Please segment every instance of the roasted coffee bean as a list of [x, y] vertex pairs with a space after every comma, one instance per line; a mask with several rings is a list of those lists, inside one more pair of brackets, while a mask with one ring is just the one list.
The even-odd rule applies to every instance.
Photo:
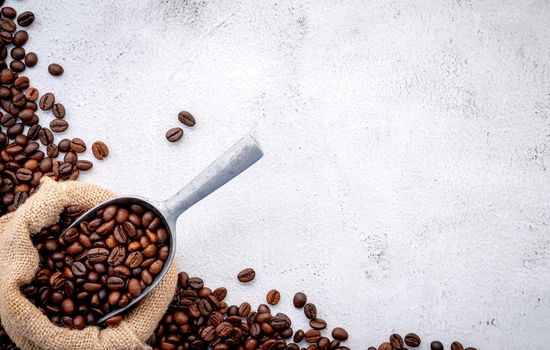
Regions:
[[189, 283], [188, 281], [190, 287], [196, 290], [203, 288], [204, 284], [203, 280], [197, 277], [193, 277], [189, 279]]
[[378, 350], [393, 350], [391, 344], [389, 342], [385, 342], [379, 345]]
[[254, 270], [250, 268], [247, 268], [238, 273], [238, 280], [245, 283], [254, 280], [255, 276], [255, 272]]
[[280, 299], [280, 294], [277, 290], [273, 289], [267, 293], [266, 298], [267, 303], [271, 305], [275, 305], [279, 303]]
[[305, 337], [305, 333], [304, 331], [300, 329], [301, 330], [297, 330], [294, 335], [293, 340], [296, 343], [300, 343]]
[[[14, 47], [11, 51], [10, 53], [13, 59], [18, 60], [23, 60], [25, 57], [26, 53], [24, 48], [20, 47]], [[17, 87], [15, 87], [19, 90], [23, 90]]]
[[316, 343], [321, 337], [321, 333], [317, 330], [311, 329], [305, 332], [305, 340], [309, 343]]
[[407, 346], [413, 347], [417, 347], [421, 344], [421, 340], [419, 336], [417, 334], [413, 333], [409, 333], [405, 335], [404, 341]]
[[109, 155], [109, 150], [107, 146], [104, 142], [100, 141], [95, 141], [92, 146], [92, 152], [95, 158], [99, 160], [103, 160], [105, 158]]
[[5, 31], [10, 32], [14, 32], [16, 28], [16, 24], [9, 18], [3, 17], [5, 18], [0, 19], [0, 28]]
[[333, 338], [337, 340], [344, 341], [348, 339], [348, 334], [346, 330], [340, 327], [335, 327], [332, 331], [331, 335], [332, 335]]
[[20, 26], [25, 27], [26, 27], [33, 23], [35, 17], [33, 13], [29, 11], [26, 11], [22, 13], [17, 17], [17, 22]]
[[310, 320], [309, 325], [314, 329], [321, 330], [326, 328], [327, 326], [326, 320], [325, 322], [324, 320], [317, 318], [313, 318], [315, 319]]
[[82, 140], [78, 138], [73, 138], [70, 144], [70, 149], [77, 153], [82, 153], [86, 151], [86, 143]]
[[430, 348], [432, 350], [444, 350], [444, 348], [443, 344], [439, 341], [433, 341], [432, 343], [431, 341]]
[[28, 40], [29, 36], [27, 32], [24, 30], [20, 30], [15, 33], [13, 37], [13, 44], [17, 46], [21, 46], [25, 45]]
[[16, 78], [14, 82], [14, 87], [19, 90], [23, 90], [27, 89], [30, 85], [29, 80], [29, 78], [25, 76], [21, 76], [17, 78]]
[[39, 107], [43, 110], [48, 110], [52, 108], [55, 102], [55, 97], [52, 93], [48, 92], [49, 93], [46, 93], [40, 98], [39, 103]]
[[60, 103], [55, 103], [52, 107], [52, 109], [53, 115], [57, 118], [61, 119], [65, 117], [65, 113], [66, 113], [64, 105]]
[[395, 333], [391, 335], [389, 339], [391, 346], [395, 349], [403, 349], [404, 343], [402, 338], [399, 334], [395, 334]]
[[172, 128], [167, 131], [166, 134], [166, 139], [171, 142], [175, 142], [179, 140], [183, 137], [183, 129], [176, 127], [177, 128]]
[[69, 125], [65, 120], [61, 119], [55, 119], [51, 121], [49, 125], [52, 131], [57, 133], [65, 131], [69, 126]]
[[297, 293], [296, 293], [293, 299], [293, 303], [296, 308], [302, 308], [307, 302], [307, 296], [303, 292], [299, 292]]
[[17, 72], [18, 73], [24, 71], [26, 67], [24, 63], [22, 61], [18, 60], [12, 60], [10, 64], [10, 68], [13, 72]]
[[179, 121], [185, 125], [191, 127], [195, 125], [196, 123], [194, 116], [190, 113], [186, 111], [181, 111], [180, 113], [179, 111], [178, 117]]
[[3, 7], [1, 11], [2, 16], [3, 16], [10, 19], [15, 19], [17, 15], [17, 13], [15, 9], [11, 7], [7, 6], [5, 7]]
[[53, 63], [48, 66], [48, 71], [51, 75], [55, 76], [59, 76], [63, 74], [64, 72], [64, 70], [62, 66], [56, 63]]
[[38, 58], [37, 54], [33, 52], [30, 52], [26, 54], [24, 61], [26, 66], [28, 67], [32, 67], [36, 66], [37, 62], [38, 62]]
[[41, 128], [38, 133], [39, 137], [41, 143], [46, 146], [53, 142], [54, 138], [53, 134], [50, 129], [46, 128]]
[[307, 303], [304, 307], [304, 313], [307, 318], [311, 320], [311, 319], [315, 319], [317, 316], [317, 310], [315, 305], [311, 303]]
[[464, 348], [462, 344], [460, 342], [456, 341], [452, 343], [450, 348], [452, 349], [450, 350], [464, 350]]

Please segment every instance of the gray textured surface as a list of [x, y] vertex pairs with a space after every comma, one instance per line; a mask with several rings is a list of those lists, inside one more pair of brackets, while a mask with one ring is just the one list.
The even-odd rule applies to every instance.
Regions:
[[[364, 350], [394, 332], [417, 331], [424, 339], [459, 340], [482, 349], [546, 349], [550, 340], [550, 207], [549, 202], [550, 80], [549, 1], [289, 1], [62, 1], [17, 1], [17, 8], [31, 8], [39, 15], [27, 47], [38, 52], [41, 62], [29, 75], [40, 90], [51, 89], [66, 106], [71, 126], [66, 135], [107, 141], [113, 154], [82, 179], [102, 184], [122, 193], [134, 193], [164, 199], [185, 183], [245, 132], [255, 134], [267, 154], [254, 168], [188, 212], [180, 221], [180, 267], [205, 278], [210, 286], [226, 285], [230, 290], [229, 302], [249, 299], [259, 303], [272, 286], [284, 292], [280, 310], [288, 310], [302, 327], [303, 319], [290, 306], [291, 294], [303, 289], [332, 326], [345, 325], [351, 333], [350, 348]], [[167, 144], [163, 132], [177, 124], [176, 113], [185, 108], [196, 114], [199, 124], [177, 144]], [[257, 269], [257, 281], [246, 287], [235, 282], [235, 274], [246, 265]], [[59, 79], [46, 76], [47, 62], [63, 63], [66, 73]]]

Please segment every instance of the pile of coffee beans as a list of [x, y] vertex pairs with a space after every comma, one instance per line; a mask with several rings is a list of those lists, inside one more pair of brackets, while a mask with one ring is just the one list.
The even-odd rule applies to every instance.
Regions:
[[[224, 300], [227, 294], [227, 289], [222, 287], [213, 290], [205, 286], [203, 280], [197, 277], [191, 277], [185, 272], [181, 272], [178, 277], [178, 290], [167, 312], [150, 340], [150, 344], [155, 350], [208, 349], [220, 350], [233, 349], [253, 350], [258, 349], [278, 349], [299, 350], [307, 345], [308, 350], [326, 350], [331, 349], [350, 350], [341, 343], [348, 339], [347, 331], [339, 327], [332, 329], [331, 338], [321, 333], [327, 328], [326, 322], [318, 317], [316, 305], [307, 302], [305, 293], [297, 293], [294, 298], [295, 307], [304, 309], [304, 314], [308, 318], [311, 329], [293, 331], [291, 319], [284, 313], [273, 314], [268, 304], [262, 304], [254, 310], [248, 301], [237, 305], [228, 305]], [[238, 274], [239, 281], [248, 282], [254, 278], [255, 272], [251, 269], [247, 269]], [[268, 293], [266, 298], [270, 304], [277, 304], [280, 299], [280, 293], [274, 289]]]
[[[29, 10], [18, 14], [14, 8], [6, 6], [0, 9], [0, 160], [0, 215], [16, 210], [36, 189], [42, 176], [48, 176], [57, 180], [74, 180], [78, 178], [81, 171], [87, 171], [94, 165], [88, 160], [79, 160], [78, 155], [86, 150], [86, 143], [79, 138], [63, 139], [58, 143], [54, 143], [54, 134], [67, 130], [69, 125], [65, 118], [66, 110], [63, 104], [59, 103], [53, 93], [49, 92], [42, 95], [31, 84], [29, 77], [23, 74], [27, 67], [34, 67], [39, 60], [35, 52], [26, 52], [24, 47], [29, 38], [28, 31], [17, 27], [29, 27], [36, 17]], [[40, 123], [39, 110], [52, 113], [54, 118], [47, 126]], [[51, 75], [60, 76], [65, 69], [60, 65], [52, 62], [47, 69]]]
[[[170, 129], [166, 133], [166, 139], [171, 142], [175, 142], [181, 139], [184, 134], [184, 130], [180, 127], [175, 127]], [[196, 121], [193, 115], [186, 111], [181, 111], [178, 115], [178, 120], [183, 124], [189, 127], [195, 126]]]
[[[23, 292], [53, 323], [67, 327], [82, 329], [86, 326], [96, 324], [99, 319], [111, 311], [128, 305], [131, 300], [140, 296], [144, 288], [153, 283], [157, 275], [162, 271], [169, 254], [170, 238], [161, 218], [140, 205], [133, 204], [127, 207], [111, 205], [95, 212], [91, 220], [81, 221], [79, 226], [65, 229], [79, 216], [85, 212], [84, 208], [74, 205], [65, 209], [59, 223], [43, 229], [33, 237], [33, 242], [40, 255], [40, 266], [31, 284], [22, 287]], [[116, 325], [123, 319], [120, 315], [107, 320], [108, 325]]]

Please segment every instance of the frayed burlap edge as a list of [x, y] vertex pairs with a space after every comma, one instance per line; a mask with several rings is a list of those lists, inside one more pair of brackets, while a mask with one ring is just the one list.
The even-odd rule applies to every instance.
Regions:
[[58, 221], [59, 215], [66, 206], [76, 204], [89, 208], [111, 198], [116, 197], [114, 193], [94, 185], [77, 182], [65, 182], [61, 183], [45, 178], [37, 192], [32, 196], [14, 213], [7, 214], [0, 219], [0, 319], [9, 336], [23, 350], [48, 349], [54, 350], [75, 349], [117, 349], [150, 349], [145, 342], [152, 333], [163, 316], [174, 294], [177, 282], [177, 269], [174, 262], [163, 279], [151, 294], [145, 298], [129, 313], [118, 327], [101, 329], [97, 327], [88, 327], [83, 330], [74, 330], [56, 326], [49, 321], [20, 291], [21, 286], [31, 281], [38, 267], [39, 257], [29, 236]]

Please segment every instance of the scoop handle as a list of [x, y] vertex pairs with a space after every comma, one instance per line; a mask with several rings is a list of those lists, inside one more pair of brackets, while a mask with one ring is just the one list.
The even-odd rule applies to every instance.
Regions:
[[165, 208], [167, 216], [171, 219], [176, 220], [182, 213], [207, 196], [225, 184], [255, 163], [263, 156], [263, 152], [260, 146], [250, 135], [246, 135], [219, 157], [190, 182], [190, 183], [165, 202]]

